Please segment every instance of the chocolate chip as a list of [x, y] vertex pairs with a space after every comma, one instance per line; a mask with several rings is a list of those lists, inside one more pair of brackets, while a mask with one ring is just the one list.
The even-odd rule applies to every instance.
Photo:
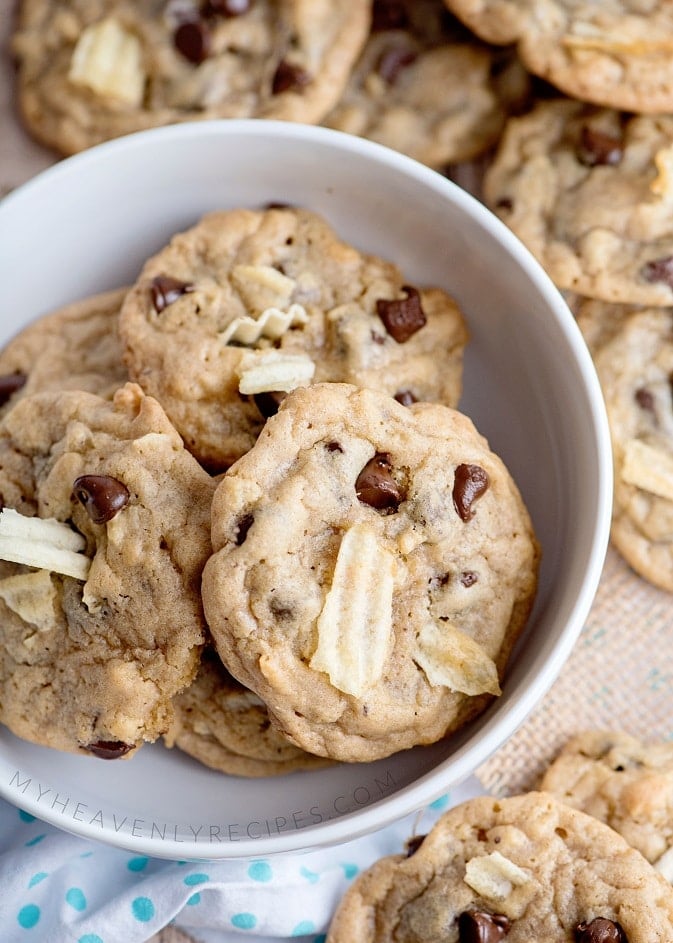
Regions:
[[190, 283], [186, 283], [167, 275], [160, 275], [153, 278], [151, 284], [151, 294], [154, 307], [157, 313], [161, 312], [167, 307], [175, 302], [184, 294], [194, 291], [194, 285]]
[[284, 202], [276, 201], [271, 201], [264, 204], [264, 209], [269, 210], [283, 210], [292, 208], [292, 204]]
[[240, 518], [237, 523], [236, 541], [237, 547], [243, 544], [247, 536], [247, 534], [254, 521], [254, 517], [252, 513], [248, 513]]
[[465, 587], [470, 587], [477, 583], [479, 578], [477, 573], [473, 571], [463, 571], [460, 575], [460, 580], [461, 584]]
[[173, 33], [173, 44], [180, 54], [193, 64], [198, 65], [209, 57], [211, 46], [210, 35], [207, 24], [201, 19], [190, 19], [179, 24]]
[[297, 91], [307, 86], [311, 81], [311, 77], [309, 73], [300, 66], [290, 63], [285, 60], [281, 60], [272, 79], [272, 94], [279, 94], [288, 91]]
[[421, 305], [420, 296], [417, 290], [410, 286], [403, 286], [402, 290], [407, 296], [403, 299], [390, 300], [380, 299], [376, 301], [376, 310], [387, 331], [397, 343], [404, 343], [415, 333], [425, 325], [427, 320]]
[[623, 154], [623, 144], [622, 139], [586, 125], [581, 128], [580, 139], [577, 149], [577, 156], [581, 163], [590, 167], [601, 165], [607, 165], [614, 166], [620, 164]]
[[504, 197], [497, 200], [495, 204], [495, 207], [497, 210], [509, 212], [513, 210], [514, 204], [512, 199], [508, 197]]
[[383, 51], [378, 60], [376, 70], [388, 85], [394, 85], [402, 71], [413, 63], [417, 58], [417, 53], [406, 45], [398, 43], [394, 45], [391, 45]]
[[281, 403], [285, 399], [287, 394], [280, 392], [265, 392], [252, 395], [253, 399], [263, 418], [269, 418], [277, 413]]
[[371, 28], [372, 32], [396, 29], [403, 29], [407, 27], [409, 22], [405, 3], [401, 0], [374, 0], [372, 7], [372, 23]]
[[419, 401], [418, 400], [411, 390], [406, 389], [398, 391], [394, 396], [394, 399], [402, 405], [407, 407]]
[[14, 373], [0, 376], [0, 405], [4, 405], [10, 398], [13, 394], [24, 386], [27, 380], [27, 376], [22, 373]]
[[408, 858], [414, 855], [422, 845], [426, 835], [415, 835], [407, 840], [405, 843], [405, 849], [406, 857]]
[[641, 268], [640, 273], [645, 280], [650, 283], [663, 282], [671, 288], [673, 288], [673, 256], [667, 256], [647, 263]]
[[456, 468], [452, 496], [455, 509], [462, 521], [466, 522], [474, 516], [473, 504], [487, 491], [489, 484], [489, 477], [485, 470], [479, 466], [471, 464], [461, 464]]
[[365, 466], [359, 474], [355, 484], [355, 488], [358, 499], [362, 502], [378, 510], [397, 510], [404, 496], [399, 486], [392, 475], [392, 468], [388, 454], [378, 452]]
[[108, 760], [117, 759], [125, 755], [134, 749], [135, 745], [126, 743], [121, 741], [104, 741], [100, 740], [83, 747], [89, 752], [99, 758]]
[[584, 922], [578, 924], [575, 929], [575, 939], [576, 943], [628, 943], [627, 937], [623, 929], [620, 924], [609, 919], [601, 917], [596, 917], [588, 923]]
[[650, 412], [654, 413], [654, 404], [655, 406], [654, 398], [651, 392], [645, 388], [639, 388], [635, 393], [635, 399], [637, 403], [641, 408]]
[[92, 521], [97, 524], [101, 524], [111, 520], [129, 501], [129, 491], [123, 483], [114, 477], [105, 475], [85, 475], [77, 478], [73, 485], [73, 492], [75, 496], [83, 505]]
[[500, 943], [509, 932], [511, 925], [510, 921], [505, 915], [497, 914], [491, 914], [485, 911], [469, 910], [462, 913], [458, 916], [459, 943]]
[[344, 450], [342, 446], [336, 441], [329, 441], [325, 446], [328, 451], [332, 453], [338, 452], [343, 454]]
[[206, 0], [201, 9], [202, 14], [206, 16], [221, 16], [229, 18], [241, 15], [248, 12], [252, 5], [252, 0]]

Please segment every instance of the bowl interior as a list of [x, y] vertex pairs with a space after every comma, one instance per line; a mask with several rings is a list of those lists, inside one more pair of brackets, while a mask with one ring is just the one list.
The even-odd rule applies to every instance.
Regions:
[[379, 146], [322, 129], [260, 121], [230, 121], [177, 126], [120, 139], [61, 163], [11, 195], [0, 206], [0, 277], [4, 301], [0, 315], [0, 344], [37, 316], [79, 297], [132, 282], [145, 258], [209, 210], [279, 201], [305, 206], [323, 214], [346, 241], [396, 262], [412, 283], [441, 286], [459, 299], [471, 331], [461, 406], [507, 463], [527, 501], [543, 551], [539, 594], [532, 619], [510, 665], [502, 697], [482, 717], [448, 740], [370, 764], [346, 765], [264, 781], [224, 777], [161, 745], [146, 747], [130, 762], [104, 763], [27, 744], [0, 727], [0, 794], [38, 816], [77, 833], [157, 856], [210, 858], [255, 855], [313, 847], [352, 838], [426, 804], [468, 775], [513, 732], [552, 683], [582, 626], [599, 578], [608, 535], [610, 508], [610, 464], [607, 426], [597, 381], [577, 328], [557, 292], [535, 262], [503, 226], [474, 200], [437, 174]]

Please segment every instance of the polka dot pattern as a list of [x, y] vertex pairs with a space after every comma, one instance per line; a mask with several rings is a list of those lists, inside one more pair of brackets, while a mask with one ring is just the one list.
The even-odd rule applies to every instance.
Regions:
[[31, 929], [37, 925], [40, 919], [41, 913], [40, 909], [37, 905], [29, 904], [20, 909], [17, 916], [17, 921], [22, 928], [27, 930]]
[[126, 866], [128, 870], [136, 873], [141, 871], [145, 869], [149, 861], [149, 858], [139, 856], [132, 858], [128, 861]]
[[184, 879], [184, 884], [188, 886], [193, 886], [208, 882], [210, 879], [208, 875], [204, 873], [196, 873], [186, 876]]
[[86, 934], [78, 939], [77, 943], [104, 943], [102, 938], [96, 934]]
[[232, 925], [238, 929], [249, 930], [254, 929], [257, 924], [257, 918], [251, 913], [244, 912], [235, 914], [232, 916], [231, 921]]
[[270, 865], [265, 861], [255, 861], [248, 867], [248, 876], [253, 880], [259, 882], [268, 882], [272, 880], [273, 876], [273, 871]]
[[78, 887], [70, 887], [66, 893], [65, 898], [66, 902], [74, 909], [79, 912], [83, 912], [86, 908], [87, 905], [86, 898], [83, 891]]
[[143, 922], [149, 922], [155, 917], [155, 908], [153, 902], [149, 898], [142, 896], [144, 897], [137, 897], [132, 901], [131, 906], [132, 913], [136, 920]]
[[48, 877], [48, 872], [38, 872], [32, 876], [28, 884], [29, 889], [35, 886], [41, 882]]

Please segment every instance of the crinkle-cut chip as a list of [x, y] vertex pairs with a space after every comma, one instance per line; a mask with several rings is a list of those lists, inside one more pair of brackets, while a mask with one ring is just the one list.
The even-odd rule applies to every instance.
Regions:
[[289, 392], [294, 389], [310, 384], [315, 372], [315, 364], [309, 356], [300, 354], [289, 354], [274, 350], [249, 353], [243, 358], [239, 372], [239, 391], [246, 396], [264, 392]]
[[274, 340], [280, 338], [291, 326], [307, 324], [309, 315], [301, 304], [292, 304], [286, 312], [276, 307], [271, 307], [262, 312], [258, 318], [244, 316], [234, 319], [220, 335], [221, 340], [226, 344], [232, 341], [241, 344], [252, 346], [263, 336]]
[[412, 657], [425, 673], [431, 685], [447, 687], [451, 690], [470, 695], [489, 693], [496, 695], [501, 693], [496, 665], [479, 644], [449, 622], [442, 622], [438, 625], [428, 617], [418, 636]]
[[332, 583], [317, 623], [318, 644], [310, 662], [311, 669], [325, 672], [336, 689], [359, 698], [381, 677], [392, 645], [392, 606], [395, 564], [394, 556], [381, 544], [375, 531], [368, 524], [356, 524], [344, 533], [337, 557]]
[[487, 855], [473, 858], [466, 863], [464, 882], [478, 894], [488, 900], [503, 901], [510, 895], [515, 887], [523, 886], [530, 881], [530, 875], [499, 852], [495, 851]]
[[19, 574], [0, 580], [0, 596], [7, 606], [25, 622], [35, 627], [41, 632], [48, 631], [54, 627], [57, 593], [49, 572], [44, 569], [33, 572]]
[[673, 455], [649, 445], [641, 440], [631, 439], [625, 445], [623, 462], [620, 477], [624, 482], [668, 500], [673, 500]]
[[654, 864], [655, 869], [670, 883], [673, 883], [673, 847], [667, 849]]
[[6, 508], [0, 511], [0, 559], [62, 574], [83, 581], [87, 578], [91, 560], [77, 551], [83, 550], [86, 544], [84, 537], [65, 524], [54, 519], [44, 519], [22, 515], [12, 509]]
[[143, 63], [143, 50], [139, 38], [125, 29], [115, 17], [108, 17], [84, 29], [72, 54], [68, 77], [71, 82], [88, 88], [99, 96], [113, 99], [125, 105], [136, 107], [142, 103], [146, 79]]
[[248, 265], [240, 264], [233, 268], [230, 275], [231, 280], [247, 308], [254, 314], [258, 314], [270, 307], [286, 308], [290, 303], [296, 284], [295, 280], [284, 274], [272, 266], [260, 265]]
[[656, 178], [650, 183], [650, 190], [654, 193], [665, 198], [673, 197], [673, 146], [669, 146], [661, 149], [655, 153], [654, 160], [658, 173]]

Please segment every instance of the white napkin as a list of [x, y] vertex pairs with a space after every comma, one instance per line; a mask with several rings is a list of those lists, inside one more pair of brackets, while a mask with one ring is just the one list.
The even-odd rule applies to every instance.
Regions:
[[256, 942], [292, 938], [321, 943], [338, 900], [358, 873], [380, 857], [402, 851], [406, 840], [413, 834], [425, 834], [445, 809], [485, 790], [473, 777], [425, 809], [373, 834], [327, 849], [299, 854], [224, 861], [168, 861], [146, 857], [69, 835], [0, 800], [0, 940], [7, 943], [142, 943], [171, 922], [207, 943], [240, 943], [243, 938]]

